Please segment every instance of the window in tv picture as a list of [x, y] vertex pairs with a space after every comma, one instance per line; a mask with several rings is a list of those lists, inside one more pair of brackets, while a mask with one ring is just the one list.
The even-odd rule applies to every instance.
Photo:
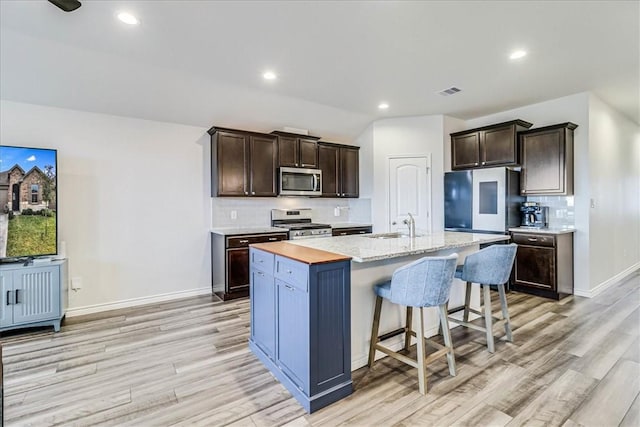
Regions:
[[38, 196], [39, 190], [39, 186], [35, 184], [31, 185], [31, 203], [36, 204], [39, 202], [39, 198]]

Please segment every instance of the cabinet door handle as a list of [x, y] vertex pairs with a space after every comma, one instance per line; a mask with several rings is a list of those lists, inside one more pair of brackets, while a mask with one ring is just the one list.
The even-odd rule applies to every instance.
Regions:
[[259, 271], [256, 273], [260, 276], [264, 276], [264, 273], [260, 271]]
[[285, 288], [291, 291], [294, 291], [294, 288], [292, 286], [285, 284], [285, 286], [284, 284]]
[[347, 233], [346, 232], [342, 232], [338, 235], [343, 236], [347, 235]]
[[528, 238], [528, 241], [533, 242], [535, 242], [539, 239], [535, 238]]
[[248, 240], [239, 240], [239, 243], [247, 243], [250, 241]]
[[288, 274], [292, 274], [292, 270], [286, 270], [287, 275]]
[[248, 192], [246, 191], [243, 193], [246, 195], [248, 195]]
[[8, 290], [6, 294], [6, 305], [10, 305], [12, 304], [11, 300], [12, 296], [12, 291]]
[[476, 166], [478, 166], [480, 164], [476, 162], [476, 163], [473, 164]]
[[255, 195], [256, 194], [255, 191], [251, 191], [253, 192], [250, 194]]
[[487, 163], [483, 161], [482, 164], [483, 165], [485, 165]]
[[14, 303], [17, 304], [21, 303], [19, 296], [20, 296], [20, 290], [18, 289], [19, 290], [15, 290], [15, 299]]
[[275, 237], [271, 237], [267, 240], [271, 241], [275, 241], [278, 239]]
[[367, 232], [363, 231], [359, 231], [359, 234], [364, 234]]

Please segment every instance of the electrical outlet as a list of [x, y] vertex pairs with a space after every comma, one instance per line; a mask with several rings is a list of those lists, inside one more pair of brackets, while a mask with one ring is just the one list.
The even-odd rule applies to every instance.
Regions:
[[232, 220], [236, 220], [237, 218], [237, 212], [236, 210], [232, 210], [231, 212], [230, 210], [230, 217]]
[[71, 289], [76, 291], [80, 289], [82, 289], [82, 278], [80, 277], [72, 277], [71, 280]]

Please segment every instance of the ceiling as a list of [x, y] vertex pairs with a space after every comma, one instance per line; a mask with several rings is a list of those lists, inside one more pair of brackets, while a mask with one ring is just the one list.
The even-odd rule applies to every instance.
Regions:
[[[66, 14], [44, 0], [1, 0], [0, 5], [0, 95], [2, 99], [199, 126], [242, 126], [260, 131], [289, 126], [308, 129], [313, 133], [343, 140], [353, 139], [373, 120], [386, 117], [441, 114], [468, 119], [589, 90], [634, 121], [640, 124], [640, 9], [638, 1], [431, 1], [427, 2], [303, 1], [84, 1], [80, 10]], [[142, 23], [130, 28], [114, 18], [121, 9], [134, 13]], [[515, 62], [507, 57], [515, 49], [525, 49], [529, 55]], [[260, 77], [267, 68], [276, 71], [279, 79], [269, 83]], [[463, 90], [447, 98], [436, 93], [453, 85]], [[385, 112], [376, 108], [383, 100], [391, 106]]]

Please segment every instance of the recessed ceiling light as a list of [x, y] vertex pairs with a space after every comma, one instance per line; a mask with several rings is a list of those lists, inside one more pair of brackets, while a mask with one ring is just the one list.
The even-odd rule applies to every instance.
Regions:
[[140, 21], [133, 15], [127, 12], [119, 12], [117, 16], [119, 20], [129, 25], [135, 25], [139, 24]]
[[513, 52], [512, 52], [510, 56], [510, 59], [519, 59], [527, 55], [527, 52], [523, 50], [517, 50]]
[[270, 71], [268, 71], [263, 74], [263, 78], [266, 80], [274, 80], [278, 77], [277, 76], [274, 72]]
[[389, 108], [389, 104], [384, 102], [378, 105], [378, 108], [381, 110], [385, 110]]

